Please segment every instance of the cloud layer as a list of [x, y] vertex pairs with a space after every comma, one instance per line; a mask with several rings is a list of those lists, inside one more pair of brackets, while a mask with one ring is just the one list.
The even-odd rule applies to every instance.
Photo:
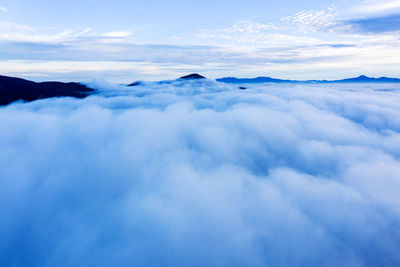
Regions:
[[[4, 13], [0, 21], [0, 72], [4, 75], [23, 77], [36, 80], [65, 80], [81, 81], [87, 78], [104, 77], [115, 82], [129, 82], [136, 79], [152, 80], [171, 79], [184, 72], [200, 72], [211, 78], [217, 78], [233, 75], [244, 77], [251, 77], [259, 75], [291, 79], [340, 79], [359, 75], [400, 77], [398, 67], [400, 60], [399, 52], [400, 42], [398, 36], [400, 21], [399, 2], [394, 0], [356, 0], [331, 2], [327, 0], [316, 5], [306, 3], [280, 4], [293, 7], [279, 9], [275, 6], [268, 7], [269, 11], [261, 16], [245, 14], [243, 9], [257, 7], [248, 3], [228, 5], [240, 10], [239, 14], [222, 23], [212, 23], [208, 20], [202, 18], [203, 23], [190, 26], [191, 18], [173, 27], [168, 23], [174, 20], [169, 19], [161, 24], [145, 23], [146, 18], [142, 18], [139, 23], [129, 24], [126, 20], [122, 25], [102, 27], [91, 20], [76, 25], [62, 24], [48, 26], [44, 22], [31, 23], [13, 16], [18, 13], [11, 5], [9, 13]], [[90, 17], [104, 21], [104, 16], [92, 11]], [[41, 5], [31, 5], [40, 7], [40, 12], [55, 14], [50, 8], [43, 9]], [[210, 6], [204, 4], [197, 9], [202, 15], [210, 13], [199, 11]], [[212, 16], [218, 18], [233, 15], [231, 11], [223, 11], [224, 16]], [[116, 22], [123, 17], [120, 13], [115, 13], [121, 16], [110, 21]], [[139, 16], [130, 14], [130, 19], [138, 20]], [[97, 3], [104, 12], [104, 3]], [[214, 7], [214, 12], [223, 12]], [[67, 7], [73, 6], [69, 1]], [[220, 6], [226, 6], [221, 1]]]
[[0, 233], [0, 266], [218, 266], [394, 266], [399, 264], [400, 234], [400, 119], [400, 91], [397, 85], [250, 85], [247, 91], [209, 81], [149, 83], [133, 88], [97, 83], [101, 94], [82, 100], [65, 98], [44, 100], [0, 108], [0, 180], [1, 222]]

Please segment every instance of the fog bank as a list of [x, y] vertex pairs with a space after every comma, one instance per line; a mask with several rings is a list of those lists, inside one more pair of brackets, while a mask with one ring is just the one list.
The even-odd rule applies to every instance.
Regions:
[[249, 85], [247, 90], [239, 90], [236, 86], [206, 81], [179, 81], [161, 84], [147, 83], [131, 88], [98, 82], [89, 84], [100, 90], [100, 94], [81, 100], [69, 98], [48, 99], [27, 103], [16, 103], [0, 109], [0, 203], [0, 237], [0, 266], [397, 266], [400, 262], [400, 86], [387, 84], [286, 85], [257, 84]]

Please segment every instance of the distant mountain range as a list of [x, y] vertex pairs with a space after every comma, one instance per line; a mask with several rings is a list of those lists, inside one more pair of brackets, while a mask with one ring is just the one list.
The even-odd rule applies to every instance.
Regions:
[[242, 78], [228, 77], [224, 78], [216, 79], [216, 81], [226, 83], [238, 84], [251, 83], [400, 83], [400, 79], [383, 77], [379, 78], [373, 78], [363, 75], [355, 78], [351, 78], [339, 80], [307, 80], [303, 81], [297, 80], [291, 80], [277, 79], [269, 77], [246, 78]]
[[[67, 97], [84, 98], [95, 93], [95, 90], [79, 83], [45, 82], [38, 83], [31, 81], [19, 78], [4, 76], [0, 76], [0, 105], [7, 105], [15, 101], [21, 100], [27, 102], [45, 98], [60, 97]], [[241, 78], [229, 77], [218, 79], [215, 81], [224, 83], [237, 84], [260, 83], [337, 83], [400, 83], [400, 79], [383, 77], [379, 78], [372, 78], [363, 75], [355, 78], [327, 81], [329, 80], [310, 80], [304, 81], [277, 79], [268, 77], [246, 78]], [[161, 85], [176, 82], [184, 82], [190, 80], [205, 80], [205, 77], [195, 73], [180, 78], [176, 80], [157, 82]], [[128, 85], [129, 86], [140, 86], [145, 83], [138, 81]], [[247, 87], [238, 87], [243, 90]]]
[[[364, 75], [358, 77], [339, 80], [303, 80], [305, 81], [297, 80], [279, 79], [268, 77], [246, 78], [227, 77], [216, 79], [217, 82], [236, 84], [262, 83], [400, 83], [400, 79], [383, 77], [377, 78], [368, 77]], [[184, 76], [175, 80], [163, 81], [157, 82], [160, 84], [170, 83], [176, 81], [195, 80], [199, 80], [206, 79], [205, 77], [195, 73], [185, 76]], [[135, 81], [127, 86], [138, 86], [144, 83], [141, 81]]]

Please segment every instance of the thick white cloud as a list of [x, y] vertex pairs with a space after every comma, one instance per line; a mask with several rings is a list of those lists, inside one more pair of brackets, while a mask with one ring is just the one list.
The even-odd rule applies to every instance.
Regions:
[[249, 90], [241, 91], [234, 86], [207, 81], [161, 84], [150, 83], [134, 88], [96, 84], [102, 94], [82, 100], [66, 98], [43, 100], [25, 104], [19, 103], [0, 108], [1, 131], [0, 136], [0, 218], [0, 265], [5, 266], [127, 266], [379, 266], [395, 266], [399, 264], [400, 234], [399, 230], [400, 216], [400, 92], [397, 85], [249, 85]]

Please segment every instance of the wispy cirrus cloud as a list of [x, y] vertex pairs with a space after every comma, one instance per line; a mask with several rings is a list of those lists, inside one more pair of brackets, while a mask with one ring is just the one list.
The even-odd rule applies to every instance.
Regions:
[[34, 31], [35, 29], [34, 27], [23, 24], [19, 24], [6, 21], [0, 21], [0, 37], [3, 36], [7, 36], [8, 33], [13, 33], [11, 32], [18, 33], [25, 33]]
[[105, 37], [118, 38], [123, 38], [128, 37], [132, 35], [132, 32], [128, 31], [115, 31], [111, 32], [108, 32], [101, 35]]
[[[293, 26], [302, 31], [307, 32], [323, 32], [341, 34], [375, 34], [379, 33], [381, 34], [394, 32], [400, 30], [400, 14], [397, 13], [393, 14], [387, 14], [371, 16], [371, 14], [352, 13], [352, 16], [348, 16], [342, 15], [335, 7], [322, 10], [316, 10], [302, 11], [292, 16], [283, 18], [282, 20], [288, 22]], [[378, 8], [377, 11], [384, 10], [383, 7], [387, 7], [390, 3], [387, 3], [387, 5], [383, 5], [381, 9]], [[396, 3], [391, 3], [391, 7]]]
[[0, 41], [6, 41], [22, 42], [51, 43], [55, 44], [60, 43], [75, 42], [83, 40], [93, 39], [105, 41], [111, 39], [124, 40], [132, 35], [132, 31], [116, 31], [101, 33], [95, 32], [90, 28], [86, 28], [79, 30], [66, 30], [60, 31], [49, 28], [34, 27], [29, 25], [13, 23], [6, 21], [0, 21]]
[[352, 12], [362, 14], [375, 14], [385, 12], [391, 13], [400, 11], [400, 1], [396, 0], [365, 0], [356, 4], [351, 10]]
[[250, 41], [251, 39], [255, 39], [262, 34], [274, 32], [280, 29], [278, 25], [270, 23], [270, 24], [255, 22], [247, 20], [242, 20], [235, 23], [231, 27], [208, 29], [201, 29], [197, 34], [196, 32], [196, 37], [204, 39], [220, 39], [233, 41], [237, 42]]
[[290, 23], [298, 28], [303, 31], [336, 31], [338, 27], [344, 27], [340, 22], [338, 12], [335, 8], [327, 8], [329, 9], [317, 10], [306, 10], [299, 12], [294, 15], [283, 18], [282, 20]]
[[288, 44], [294, 45], [307, 44], [316, 44], [320, 42], [318, 38], [293, 34], [287, 32], [287, 29], [285, 25], [281, 25], [269, 23], [263, 23], [247, 20], [243, 20], [237, 22], [231, 26], [226, 28], [204, 29], [200, 30], [200, 32], [196, 34], [196, 37], [206, 40], [213, 40], [214, 43], [222, 40], [237, 44], [250, 44], [258, 46], [272, 46]]

